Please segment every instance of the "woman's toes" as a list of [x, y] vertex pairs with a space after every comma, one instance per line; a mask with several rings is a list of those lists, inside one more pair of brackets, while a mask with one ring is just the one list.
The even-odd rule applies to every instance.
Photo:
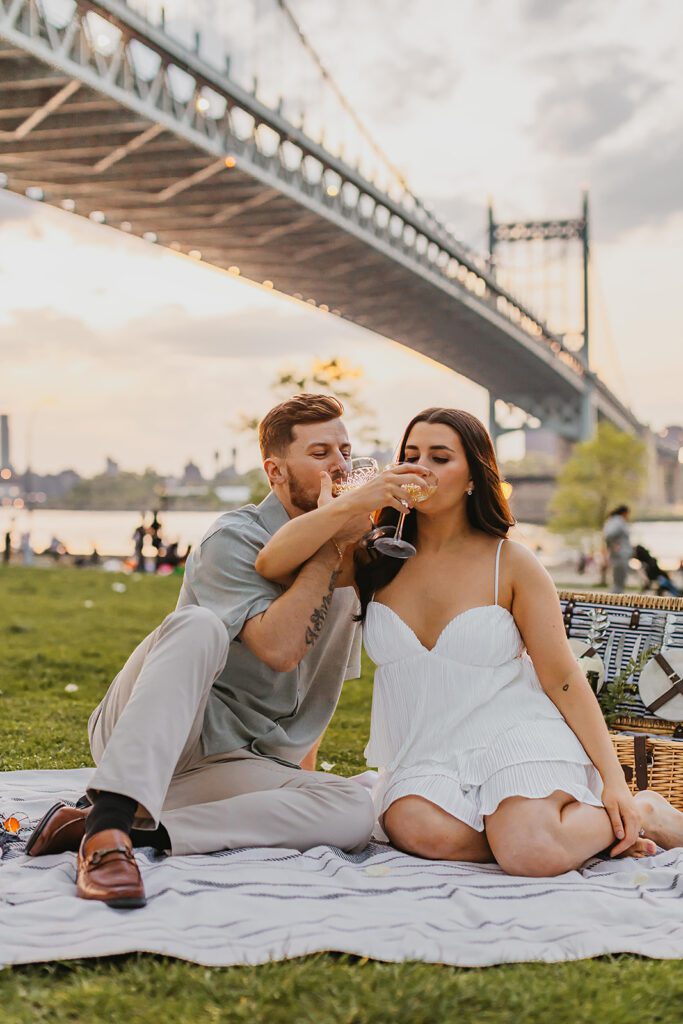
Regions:
[[636, 859], [641, 859], [656, 854], [657, 850], [656, 844], [651, 840], [644, 838], [638, 838], [632, 846], [628, 848], [620, 855], [618, 859], [625, 857], [630, 857]]

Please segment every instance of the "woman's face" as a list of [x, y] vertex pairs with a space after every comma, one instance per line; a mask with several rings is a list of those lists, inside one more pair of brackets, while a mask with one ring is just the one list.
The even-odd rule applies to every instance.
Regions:
[[461, 440], [457, 432], [445, 424], [418, 422], [411, 430], [406, 442], [405, 453], [405, 462], [416, 463], [432, 471], [438, 478], [438, 488], [432, 496], [417, 506], [418, 512], [430, 515], [455, 506], [466, 500], [466, 493], [472, 482], [469, 468]]

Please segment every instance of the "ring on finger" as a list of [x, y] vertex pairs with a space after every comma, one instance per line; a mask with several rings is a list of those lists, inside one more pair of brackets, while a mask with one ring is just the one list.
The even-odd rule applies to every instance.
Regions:
[[402, 505], [405, 510], [409, 509], [409, 502], [405, 499], [398, 499], [400, 500], [400, 504]]
[[640, 828], [639, 832], [638, 834], [640, 838], [643, 838], [645, 836], [645, 832], [644, 828]]

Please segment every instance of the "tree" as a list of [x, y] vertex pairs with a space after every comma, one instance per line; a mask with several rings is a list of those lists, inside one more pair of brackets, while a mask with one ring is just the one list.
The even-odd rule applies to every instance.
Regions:
[[147, 468], [143, 474], [128, 472], [121, 472], [114, 476], [104, 473], [89, 479], [82, 479], [60, 499], [57, 506], [72, 509], [115, 510], [141, 510], [159, 507], [164, 481], [153, 469]]
[[622, 503], [632, 505], [643, 491], [646, 475], [646, 448], [644, 443], [635, 437], [620, 431], [610, 423], [601, 422], [593, 439], [576, 445], [571, 456], [558, 476], [558, 485], [550, 506], [551, 517], [548, 526], [553, 532], [576, 537], [590, 535], [600, 530], [611, 508]]
[[249, 487], [249, 501], [253, 504], [258, 504], [269, 494], [270, 488], [265, 473], [260, 467], [256, 467], [243, 474], [242, 482]]
[[[386, 447], [386, 442], [381, 438], [373, 411], [360, 397], [358, 383], [364, 374], [362, 368], [353, 366], [344, 359], [334, 357], [327, 360], [315, 360], [307, 370], [284, 368], [279, 371], [272, 385], [272, 389], [280, 402], [299, 392], [310, 392], [330, 394], [340, 400], [354, 423], [354, 434], [361, 441], [374, 448]], [[264, 474], [259, 469], [250, 481], [251, 489], [250, 500], [254, 502], [260, 500], [267, 485]], [[260, 418], [242, 412], [235, 426], [239, 431], [256, 433]]]
[[[278, 399], [282, 401], [297, 393], [303, 392], [328, 393], [339, 399], [344, 405], [351, 418], [357, 421], [356, 435], [361, 440], [376, 447], [381, 447], [386, 443], [379, 435], [374, 413], [360, 397], [358, 391], [358, 383], [364, 374], [362, 368], [353, 366], [341, 358], [335, 357], [327, 360], [314, 360], [308, 370], [284, 368], [279, 371], [271, 386]], [[246, 432], [256, 431], [260, 418], [242, 412], [235, 426], [240, 430]]]

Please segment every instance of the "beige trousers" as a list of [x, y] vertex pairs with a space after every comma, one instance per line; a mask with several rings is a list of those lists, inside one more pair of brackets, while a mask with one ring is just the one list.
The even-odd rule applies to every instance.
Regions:
[[370, 796], [358, 783], [337, 776], [291, 768], [245, 749], [204, 757], [200, 746], [203, 718], [211, 687], [225, 665], [230, 643], [224, 626], [213, 612], [203, 607], [187, 606], [170, 614], [133, 652], [88, 721], [91, 751], [97, 767], [88, 788], [90, 796], [101, 790], [119, 793], [138, 801], [135, 828], [154, 828], [162, 821], [170, 836], [173, 854], [203, 853], [242, 847], [281, 847], [302, 850], [325, 844], [350, 851], [364, 848], [369, 839], [375, 816]]

